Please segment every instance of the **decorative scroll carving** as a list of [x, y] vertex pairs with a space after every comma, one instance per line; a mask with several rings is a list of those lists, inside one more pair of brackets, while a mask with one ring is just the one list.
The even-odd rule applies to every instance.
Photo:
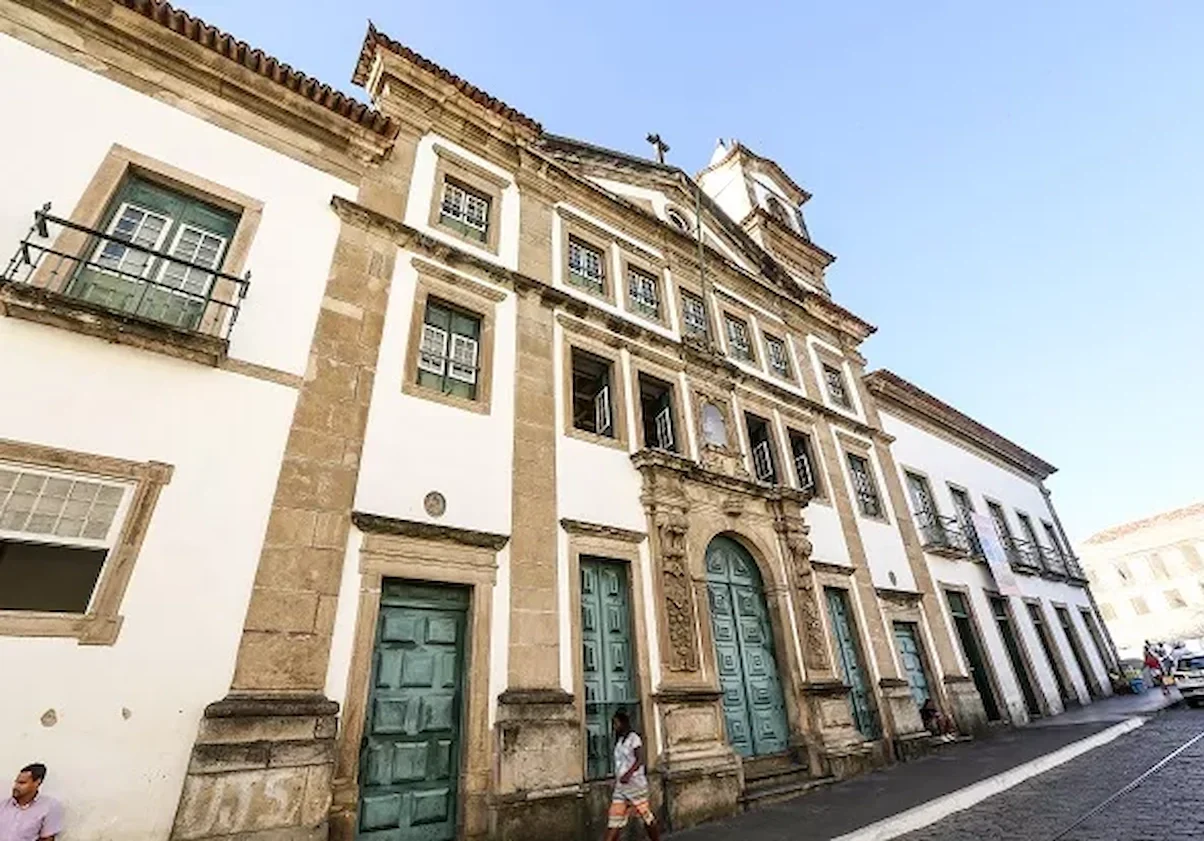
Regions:
[[797, 601], [803, 641], [804, 660], [808, 669], [825, 670], [830, 668], [824, 634], [818, 611], [813, 571], [810, 562], [813, 546], [808, 537], [809, 528], [800, 517], [780, 512], [775, 527], [781, 535], [786, 548], [798, 595]]
[[669, 669], [676, 671], [696, 671], [699, 666], [694, 630], [693, 591], [687, 563], [686, 535], [689, 527], [684, 511], [665, 510], [656, 515], [657, 532], [659, 539], [662, 583], [665, 605], [667, 632], [670, 650]]

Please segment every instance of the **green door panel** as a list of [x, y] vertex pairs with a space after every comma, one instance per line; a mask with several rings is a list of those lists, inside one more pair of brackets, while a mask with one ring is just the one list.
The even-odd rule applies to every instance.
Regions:
[[909, 685], [913, 698], [918, 706], [922, 706], [926, 699], [932, 696], [920, 649], [916, 624], [904, 622], [894, 622], [894, 634], [904, 673]]
[[360, 808], [357, 838], [367, 841], [447, 841], [455, 837], [467, 599], [467, 591], [457, 588], [445, 588], [387, 580], [383, 583], [365, 734], [361, 745]]
[[965, 595], [952, 591], [947, 591], [946, 596], [961, 648], [966, 659], [973, 681], [982, 701], [988, 722], [1001, 720], [1001, 712], [991, 682], [969, 611], [969, 607]]
[[639, 725], [639, 701], [634, 663], [630, 614], [630, 596], [626, 564], [593, 558], [581, 558], [582, 663], [584, 684], [587, 750], [587, 775], [589, 779], [601, 779], [613, 774], [613, 744], [610, 721], [615, 711], [622, 708], [627, 710], [635, 727]]
[[1041, 709], [1037, 698], [1012, 625], [1010, 613], [1003, 596], [989, 596], [988, 599], [1010, 663], [1019, 685], [1030, 717], [1037, 717], [1041, 715]]
[[854, 623], [846, 591], [835, 588], [825, 588], [830, 620], [837, 645], [837, 651], [843, 675], [850, 688], [850, 706], [855, 726], [867, 739], [877, 739], [881, 733], [872, 695], [854, 628]]
[[706, 560], [708, 595], [727, 735], [733, 750], [744, 756], [763, 755], [785, 751], [788, 747], [789, 731], [783, 694], [774, 653], [772, 630], [760, 575], [754, 560], [744, 548], [730, 538], [718, 537], [707, 547]]

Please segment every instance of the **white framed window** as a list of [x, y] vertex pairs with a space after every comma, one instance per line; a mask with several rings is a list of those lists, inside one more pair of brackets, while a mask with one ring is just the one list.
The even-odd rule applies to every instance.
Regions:
[[146, 251], [129, 247], [125, 243], [151, 250], [159, 251], [171, 225], [170, 216], [124, 201], [114, 215], [106, 232], [112, 239], [99, 243], [93, 259], [100, 266], [144, 278], [151, 267], [154, 258]]
[[[619, 436], [616, 420], [616, 391], [612, 388], [614, 364], [612, 360], [575, 347], [571, 351], [572, 425], [574, 429], [617, 440]], [[621, 388], [620, 382], [615, 388]]]
[[117, 543], [135, 485], [106, 477], [88, 476], [37, 466], [0, 462], [0, 611], [82, 614], [89, 612], [106, 559]]
[[766, 334], [765, 338], [766, 348], [766, 354], [770, 369], [777, 375], [785, 379], [791, 379], [791, 369], [786, 346], [783, 340]]
[[759, 481], [773, 481], [775, 475], [769, 441], [761, 441], [753, 447], [752, 452], [755, 476]]
[[822, 367], [828, 395], [833, 403], [845, 409], [852, 409], [852, 404], [842, 371], [834, 365], [824, 363]]
[[661, 299], [660, 292], [656, 288], [656, 278], [634, 267], [627, 267], [627, 296], [631, 298], [631, 308], [641, 315], [646, 315], [651, 319], [661, 320]]
[[417, 379], [419, 384], [450, 395], [476, 400], [479, 370], [481, 317], [434, 298], [427, 298], [419, 348]]
[[220, 266], [227, 242], [223, 237], [194, 226], [181, 225], [169, 253], [174, 257], [195, 265], [188, 266], [178, 263], [166, 263], [161, 281], [164, 285], [188, 293], [202, 296], [207, 294], [214, 275], [197, 266], [216, 270]]
[[660, 305], [657, 281], [655, 277], [634, 267], [628, 267], [628, 291], [632, 309], [645, 316], [659, 321], [660, 315]]
[[601, 388], [594, 397], [595, 431], [599, 434], [613, 437], [610, 393], [609, 384]]
[[605, 258], [603, 252], [574, 237], [570, 237], [568, 243], [568, 270], [570, 283], [598, 295], [605, 295]]
[[730, 352], [735, 358], [752, 362], [753, 358], [747, 323], [730, 315], [726, 315], [725, 320]]
[[440, 221], [467, 237], [485, 243], [488, 238], [490, 199], [483, 195], [449, 178], [444, 180], [441, 207]]
[[686, 335], [705, 337], [709, 334], [705, 303], [702, 298], [682, 289], [681, 294], [684, 331]]
[[655, 416], [655, 424], [657, 443], [658, 448], [670, 451], [675, 451], [675, 445], [673, 433], [672, 412], [670, 407], [665, 407]]
[[868, 458], [848, 452], [847, 460], [858, 505], [861, 512], [864, 516], [876, 518], [883, 517], [884, 513], [881, 501]]

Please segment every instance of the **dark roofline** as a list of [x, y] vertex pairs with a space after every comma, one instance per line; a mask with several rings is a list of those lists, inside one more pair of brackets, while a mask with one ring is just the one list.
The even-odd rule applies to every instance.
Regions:
[[1204, 516], [1204, 503], [1195, 503], [1190, 505], [1170, 510], [1154, 515], [1125, 523], [1105, 529], [1092, 535], [1083, 541], [1082, 545], [1097, 545], [1107, 543], [1153, 527], [1196, 516]]
[[889, 370], [879, 369], [865, 376], [865, 382], [870, 391], [887, 401], [893, 402], [920, 415], [959, 437], [1031, 475], [1043, 480], [1057, 471], [1056, 467], [991, 429]]
[[395, 137], [398, 127], [394, 121], [374, 109], [248, 44], [163, 0], [113, 0], [113, 4], [129, 10], [195, 43], [376, 134], [389, 138]]
[[537, 135], [542, 135], [543, 129], [538, 122], [436, 63], [428, 59], [375, 28], [370, 20], [352, 78], [353, 83], [361, 87], [365, 85], [374, 59], [376, 47], [380, 46], [401, 57], [420, 69], [452, 85], [471, 100], [501, 116], [532, 131]]
[[[853, 323], [866, 337], [877, 331], [876, 327], [830, 299], [799, 286], [784, 268], [711, 198], [694, 178], [681, 168], [567, 137], [556, 135], [545, 135], [541, 146], [554, 156], [557, 151], [569, 152], [576, 150], [583, 151], [597, 158], [609, 158], [628, 165], [641, 168], [677, 181], [686, 193], [693, 195], [696, 190], [700, 192], [704, 209], [732, 239], [738, 243], [762, 273], [783, 287], [796, 291], [803, 303], [810, 301]], [[812, 247], [822, 252], [817, 245]]]
[[770, 167], [775, 170], [786, 185], [798, 193], [801, 197], [798, 204], [804, 204], [812, 198], [812, 194], [800, 185], [774, 160], [761, 155], [736, 139], [721, 159], [708, 165], [698, 172], [697, 178], [724, 165], [735, 154], [742, 153], [757, 161]]

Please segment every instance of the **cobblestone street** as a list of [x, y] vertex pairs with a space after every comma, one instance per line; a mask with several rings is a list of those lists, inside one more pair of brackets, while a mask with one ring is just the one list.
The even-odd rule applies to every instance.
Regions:
[[1204, 711], [1179, 708], [1152, 718], [1145, 726], [1087, 754], [924, 829], [900, 837], [908, 841], [969, 841], [973, 839], [1008, 839], [1018, 841], [1103, 841], [1113, 839], [1184, 839], [1204, 837], [1204, 809], [1200, 808], [1204, 779], [1204, 738], [1195, 743], [1128, 792], [1088, 819], [1074, 826], [1077, 820], [1204, 730]]

